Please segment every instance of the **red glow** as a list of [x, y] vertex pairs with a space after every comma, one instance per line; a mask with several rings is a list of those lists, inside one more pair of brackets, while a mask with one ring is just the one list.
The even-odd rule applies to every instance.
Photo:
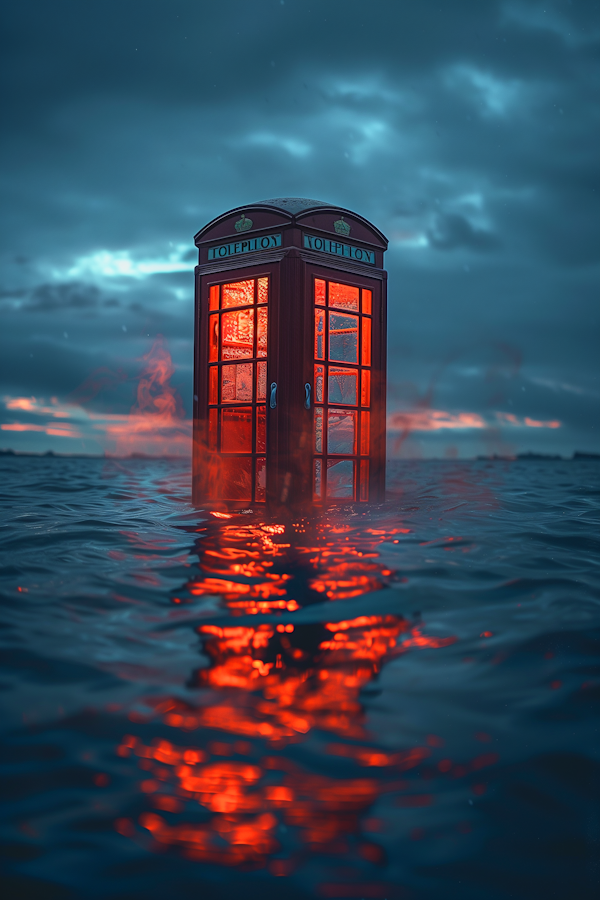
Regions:
[[[266, 411], [264, 405], [257, 406], [258, 402], [266, 400], [267, 386], [266, 356], [267, 352], [269, 278], [260, 278], [213, 286], [209, 290], [209, 314], [208, 433], [202, 434], [203, 425], [197, 428], [194, 452], [194, 470], [204, 482], [203, 493], [215, 500], [250, 502], [264, 502], [266, 498], [266, 457], [251, 455], [257, 453], [266, 454]], [[224, 404], [236, 404], [228, 409]]]
[[6, 409], [23, 411], [35, 413], [43, 413], [52, 416], [65, 416], [69, 414], [64, 411], [51, 406], [43, 406], [37, 401], [35, 397], [22, 397], [12, 398], [8, 397], [5, 402]]
[[511, 413], [497, 412], [496, 417], [500, 422], [514, 426], [521, 427], [546, 428], [554, 429], [562, 427], [562, 422], [559, 420], [539, 420], [528, 417], [520, 418]]
[[143, 356], [144, 366], [138, 382], [136, 403], [128, 417], [120, 416], [117, 421], [109, 422], [105, 428], [106, 440], [114, 442], [114, 453], [119, 456], [137, 452], [172, 455], [188, 455], [191, 450], [191, 430], [189, 421], [185, 420], [181, 398], [170, 382], [175, 369], [163, 338], [158, 336], [148, 353]]
[[558, 420], [543, 421], [537, 420], [532, 419], [526, 416], [524, 420], [525, 425], [529, 427], [540, 428], [549, 428], [553, 429], [561, 427], [562, 423]]
[[[478, 413], [470, 412], [454, 412], [425, 408], [419, 408], [415, 410], [401, 411], [390, 414], [388, 418], [388, 429], [392, 431], [408, 432], [425, 432], [446, 429], [464, 430], [475, 429], [489, 429], [491, 426], [484, 416]], [[562, 426], [562, 422], [555, 420], [542, 421], [526, 417], [521, 419], [513, 414], [499, 412], [495, 414], [497, 420], [506, 425], [522, 427], [548, 428], [555, 429]]]
[[[373, 528], [356, 542], [354, 528], [325, 520], [313, 526], [303, 520], [294, 525], [229, 522], [221, 512], [219, 525], [207, 526], [202, 542], [201, 575], [186, 586], [191, 596], [216, 595], [234, 615], [298, 609], [294, 583], [301, 573], [318, 601], [331, 601], [330, 621], [306, 623], [288, 620], [199, 625], [198, 630], [209, 665], [196, 671], [191, 683], [202, 690], [203, 699], [193, 703], [174, 697], [147, 699], [149, 714], [135, 713], [141, 722], [157, 714], [174, 735], [172, 739], [143, 740], [127, 734], [115, 752], [123, 759], [137, 760], [140, 770], [139, 788], [147, 807], [135, 826], [136, 834], [146, 833], [157, 846], [174, 846], [191, 859], [231, 866], [268, 866], [273, 875], [286, 876], [303, 858], [271, 859], [282, 850], [278, 838], [280, 824], [290, 829], [301, 852], [330, 854], [342, 859], [352, 853], [376, 865], [385, 859], [384, 849], [362, 833], [375, 830], [370, 809], [382, 793], [407, 791], [404, 773], [416, 771], [443, 741], [431, 735], [421, 746], [387, 747], [375, 746], [366, 724], [361, 692], [396, 655], [417, 649], [446, 646], [456, 638], [431, 638], [400, 615], [375, 614], [335, 619], [336, 600], [384, 588], [395, 575], [378, 560], [378, 544], [408, 529]], [[339, 760], [342, 776], [318, 775], [280, 753], [287, 744], [304, 741], [313, 733], [330, 735], [324, 751]], [[399, 802], [409, 809], [430, 804], [431, 795], [412, 792]], [[132, 834], [130, 820], [119, 819], [115, 826], [122, 835]], [[194, 822], [192, 813], [200, 807], [208, 818]], [[383, 883], [372, 883], [371, 896], [378, 896]], [[294, 530], [294, 541], [285, 538]]]
[[415, 627], [412, 636], [404, 642], [404, 646], [413, 646], [423, 648], [438, 648], [448, 646], [456, 642], [458, 639], [454, 636], [443, 638], [436, 638], [423, 635], [421, 627]]
[[425, 409], [392, 413], [388, 418], [388, 429], [395, 431], [433, 431], [443, 429], [482, 429], [488, 427], [484, 418], [479, 414], [467, 412], [453, 413], [439, 410]]
[[30, 423], [3, 423], [0, 427], [2, 431], [27, 432], [31, 431], [44, 433], [48, 435], [73, 438], [80, 438], [84, 435], [68, 423], [61, 427], [49, 425], [43, 426]]

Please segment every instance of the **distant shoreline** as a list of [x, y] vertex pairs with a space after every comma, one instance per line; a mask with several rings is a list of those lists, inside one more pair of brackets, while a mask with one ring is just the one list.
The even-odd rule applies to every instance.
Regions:
[[[565, 456], [530, 452], [520, 453], [513, 456], [495, 455], [479, 455], [475, 457], [450, 459], [443, 457], [431, 457], [422, 459], [416, 458], [412, 459], [390, 458], [388, 462], [402, 461], [407, 462], [422, 462], [439, 461], [450, 462], [477, 461], [506, 462], [529, 461], [561, 461], [600, 460], [600, 453], [576, 451], [570, 456]], [[139, 453], [134, 453], [124, 456], [105, 454], [58, 453], [53, 451], [38, 452], [30, 451], [17, 451], [10, 449], [0, 449], [0, 458], [11, 458], [15, 457], [49, 459], [55, 458], [66, 459], [96, 459], [108, 461], [115, 460], [123, 461], [132, 460], [150, 461], [154, 460], [187, 461], [191, 463], [191, 456], [171, 455], [155, 455]]]
[[41, 452], [27, 451], [15, 451], [11, 449], [0, 449], [0, 458], [5, 457], [27, 457], [49, 459], [56, 458], [79, 459], [124, 460], [176, 460], [191, 461], [191, 456], [173, 455], [156, 455], [137, 453], [133, 453], [125, 456], [121, 456], [106, 454], [61, 453], [50, 451]]

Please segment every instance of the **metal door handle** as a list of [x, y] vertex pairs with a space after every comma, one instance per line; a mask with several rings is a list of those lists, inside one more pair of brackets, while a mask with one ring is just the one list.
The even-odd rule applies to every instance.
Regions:
[[275, 409], [277, 405], [277, 383], [273, 382], [270, 388], [270, 408]]
[[311, 386], [309, 383], [305, 383], [305, 401], [304, 403], [305, 409], [309, 410], [311, 406]]

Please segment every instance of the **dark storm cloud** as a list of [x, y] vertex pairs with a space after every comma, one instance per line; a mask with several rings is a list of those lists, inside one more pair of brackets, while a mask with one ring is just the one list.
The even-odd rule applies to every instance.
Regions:
[[432, 226], [427, 231], [427, 236], [430, 244], [434, 249], [445, 250], [451, 250], [462, 247], [478, 251], [488, 251], [497, 247], [499, 243], [497, 237], [490, 232], [472, 225], [466, 217], [456, 214], [437, 215]]
[[[141, 357], [155, 333], [165, 333], [177, 364], [179, 382], [188, 398], [192, 340], [192, 235], [209, 219], [231, 206], [270, 196], [295, 195], [328, 199], [369, 216], [390, 238], [390, 376], [393, 383], [412, 384], [419, 397], [441, 367], [435, 397], [449, 409], [496, 410], [486, 380], [498, 344], [514, 346], [523, 358], [519, 374], [502, 382], [519, 415], [564, 419], [581, 430], [597, 416], [598, 250], [597, 78], [600, 23], [593, 0], [413, 2], [230, 0], [224, 4], [184, 2], [35, 3], [5, 5], [1, 55], [6, 91], [3, 119], [2, 167], [4, 256], [0, 278], [0, 309], [4, 310], [2, 391], [24, 389], [67, 394], [86, 378], [85, 363], [116, 370]], [[588, 444], [597, 444], [596, 432], [588, 426]], [[573, 386], [578, 394], [548, 384]]]
[[107, 355], [96, 350], [92, 356], [82, 347], [73, 346], [65, 338], [62, 342], [19, 337], [13, 333], [10, 340], [2, 340], [0, 344], [3, 366], [2, 392], [14, 395], [34, 395], [40, 393], [47, 396], [65, 396], [85, 380], [90, 371], [90, 364], [94, 367], [106, 364], [109, 360]]
[[98, 307], [100, 300], [100, 291], [95, 285], [88, 285], [78, 282], [68, 282], [53, 284], [43, 284], [36, 287], [22, 304], [24, 310], [34, 312], [52, 312], [69, 309], [86, 310]]

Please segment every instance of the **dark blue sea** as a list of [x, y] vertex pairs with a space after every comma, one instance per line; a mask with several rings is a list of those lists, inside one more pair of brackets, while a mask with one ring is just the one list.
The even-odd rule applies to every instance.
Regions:
[[390, 465], [387, 503], [371, 509], [337, 509], [284, 519], [251, 509], [227, 518], [191, 508], [189, 466], [175, 461], [3, 457], [0, 461], [1, 531], [1, 854], [4, 898], [73, 898], [252, 900], [331, 898], [442, 900], [590, 900], [600, 897], [600, 463], [592, 461], [407, 461]]

